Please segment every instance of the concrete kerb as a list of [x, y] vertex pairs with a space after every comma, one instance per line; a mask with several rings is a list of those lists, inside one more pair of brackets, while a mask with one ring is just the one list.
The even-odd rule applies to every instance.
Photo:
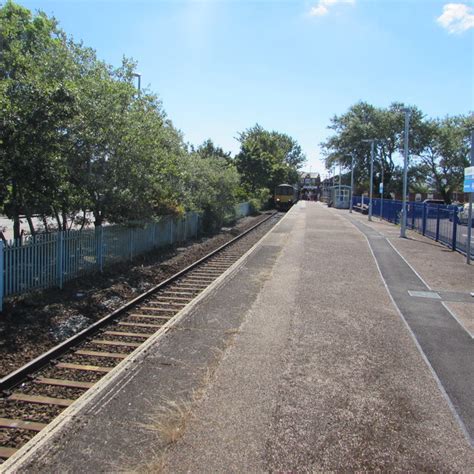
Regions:
[[[440, 391], [447, 403], [452, 414], [457, 422], [459, 427], [465, 438], [471, 446], [474, 446], [474, 442], [471, 438], [463, 422], [459, 416], [451, 400], [434, 369], [428, 359], [417, 339], [398, 306], [392, 296], [384, 278], [370, 243], [366, 235], [354, 225], [357, 230], [365, 239], [373, 258], [379, 274], [384, 286], [391, 301], [398, 314], [409, 333], [422, 358], [432, 375]], [[388, 242], [394, 249], [418, 276], [418, 274], [405, 259], [393, 246], [389, 241], [387, 237], [386, 239]], [[350, 221], [347, 217], [335, 214], [338, 217], [345, 220]], [[425, 284], [429, 288], [430, 288], [421, 277], [419, 277]]]
[[[263, 242], [286, 218], [290, 214], [291, 210], [282, 217], [278, 223], [274, 226], [240, 258], [190, 303], [180, 311], [157, 332], [116, 366], [91, 388], [79, 398], [5, 462], [0, 467], [0, 473], [13, 473], [18, 471], [30, 458], [40, 450], [45, 448], [48, 442], [78, 416], [80, 412], [87, 408], [93, 408], [98, 405], [106, 405], [112, 400], [105, 401], [110, 395], [114, 386], [114, 382], [135, 364], [144, 358], [151, 347], [159, 343], [160, 339], [172, 328], [186, 316], [206, 297], [217, 290], [225, 281], [236, 273], [249, 257]], [[129, 376], [125, 377], [121, 387], [122, 389], [132, 381], [137, 372], [132, 370]]]
[[386, 238], [387, 242], [400, 257], [408, 266], [430, 291], [434, 291], [431, 287], [422, 277], [416, 270], [407, 260], [396, 248], [392, 243], [389, 238], [387, 238], [381, 234], [379, 231], [379, 234]]

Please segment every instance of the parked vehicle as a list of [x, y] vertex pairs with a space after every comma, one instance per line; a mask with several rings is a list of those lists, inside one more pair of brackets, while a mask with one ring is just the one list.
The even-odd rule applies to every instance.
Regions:
[[443, 205], [445, 204], [444, 200], [440, 199], [426, 199], [422, 202], [425, 204], [432, 205], [432, 204], [439, 205]]
[[[465, 203], [463, 207], [461, 207], [458, 213], [458, 223], [464, 225], [468, 225], [468, 221], [469, 203]], [[474, 219], [472, 225], [474, 228]]]

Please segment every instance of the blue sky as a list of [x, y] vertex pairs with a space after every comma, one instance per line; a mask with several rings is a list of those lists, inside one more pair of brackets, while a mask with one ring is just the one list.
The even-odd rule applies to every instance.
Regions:
[[474, 5], [472, 1], [414, 0], [298, 0], [288, 1], [266, 0], [148, 1], [102, 0], [16, 1], [33, 10], [40, 9], [55, 16], [64, 30], [97, 51], [100, 58], [117, 66], [124, 54], [138, 61], [143, 86], [147, 86], [161, 97], [166, 112], [190, 143], [198, 144], [208, 137], [228, 151], [238, 152], [237, 133], [257, 123], [266, 128], [288, 133], [300, 143], [308, 159], [306, 169], [325, 173], [318, 144], [331, 133], [327, 128], [333, 115], [343, 113], [355, 102], [362, 100], [384, 107], [397, 100], [416, 105], [428, 116], [434, 117], [467, 113], [474, 110]]

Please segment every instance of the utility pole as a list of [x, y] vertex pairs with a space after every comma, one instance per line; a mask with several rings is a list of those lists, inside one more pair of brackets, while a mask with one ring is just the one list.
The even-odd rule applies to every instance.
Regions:
[[369, 205], [368, 220], [372, 222], [372, 212], [373, 184], [373, 173], [374, 155], [374, 151], [376, 139], [368, 139], [366, 140], [362, 140], [362, 142], [371, 143], [371, 152], [370, 173], [370, 180], [369, 201]]
[[350, 200], [350, 205], [349, 212], [352, 213], [353, 209], [353, 198], [354, 178], [354, 153], [351, 153], [351, 181]]
[[381, 207], [380, 217], [381, 221], [383, 218], [383, 214], [384, 194], [384, 163], [383, 158], [382, 156], [381, 167], [382, 167], [381, 172], [381, 187], [380, 191], [381, 197]]
[[[466, 263], [470, 265], [471, 257], [471, 250], [472, 228], [473, 218], [472, 214], [473, 200], [473, 194], [472, 190], [469, 194], [469, 199], [468, 216], [467, 223], [468, 227], [467, 232], [467, 237], [466, 254], [467, 256]], [[474, 130], [471, 133], [471, 142], [470, 161], [470, 165], [474, 167]]]
[[406, 238], [407, 211], [407, 203], [408, 181], [407, 175], [408, 163], [408, 151], [409, 135], [408, 137], [409, 129], [409, 123], [411, 114], [411, 110], [406, 108], [403, 111], [405, 115], [404, 145], [404, 169], [403, 192], [402, 217], [400, 232], [400, 238]]
[[341, 188], [342, 170], [342, 160], [339, 160], [339, 178], [338, 195], [338, 202], [341, 202]]

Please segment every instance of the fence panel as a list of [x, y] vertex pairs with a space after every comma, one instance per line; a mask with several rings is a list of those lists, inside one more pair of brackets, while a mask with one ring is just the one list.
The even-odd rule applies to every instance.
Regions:
[[[467, 227], [458, 223], [458, 210], [456, 206], [429, 204], [417, 202], [407, 202], [407, 227], [444, 244], [455, 250], [466, 253], [467, 249]], [[383, 218], [388, 221], [397, 224], [399, 223], [403, 204], [401, 201], [391, 200], [383, 200]], [[373, 200], [373, 216], [380, 216], [381, 200], [377, 198]], [[361, 202], [362, 198], [359, 196], [353, 196], [353, 206]], [[471, 248], [471, 255], [474, 255], [474, 245]], [[365, 197], [363, 202], [368, 203], [367, 197]]]
[[248, 216], [250, 213], [250, 204], [247, 202], [243, 203], [241, 203], [236, 205], [235, 208], [235, 213], [237, 218]]
[[[0, 312], [2, 308], [4, 296], [22, 293], [31, 290], [58, 286], [78, 276], [96, 271], [101, 271], [104, 266], [117, 262], [132, 259], [139, 254], [146, 253], [154, 248], [179, 243], [198, 236], [201, 222], [199, 213], [191, 212], [180, 218], [164, 216], [155, 221], [132, 227], [114, 225], [79, 231], [65, 231], [26, 237], [21, 241], [0, 242]], [[247, 202], [235, 206], [239, 217], [250, 214], [250, 207]]]

